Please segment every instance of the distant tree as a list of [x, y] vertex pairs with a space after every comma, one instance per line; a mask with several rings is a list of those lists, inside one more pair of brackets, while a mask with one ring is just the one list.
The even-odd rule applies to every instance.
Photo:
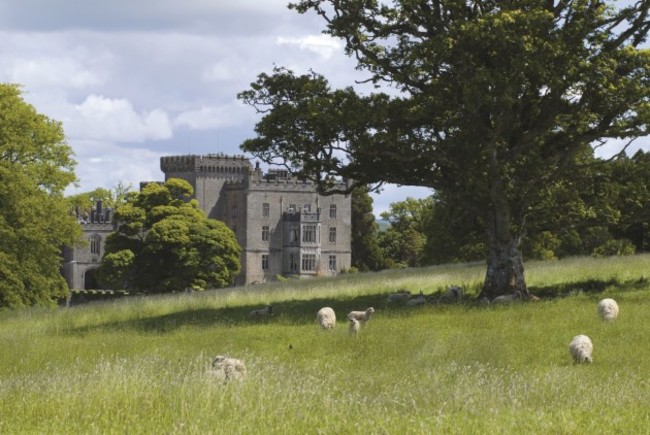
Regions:
[[382, 253], [378, 243], [378, 225], [373, 210], [373, 200], [369, 193], [369, 188], [362, 186], [353, 191], [351, 200], [352, 214], [351, 218], [352, 224], [352, 239], [351, 243], [352, 257], [352, 266], [362, 271], [366, 271], [370, 270], [374, 271], [384, 268], [384, 263]]
[[71, 245], [79, 239], [81, 232], [76, 220], [71, 216], [63, 194], [66, 187], [76, 180], [71, 148], [66, 144], [61, 124], [39, 113], [22, 99], [20, 87], [15, 85], [0, 84], [0, 307], [16, 308], [34, 305], [51, 306], [67, 295], [68, 287], [61, 273], [61, 250], [64, 245]]
[[615, 206], [620, 213], [620, 221], [611, 227], [612, 232], [616, 239], [628, 239], [633, 243], [637, 252], [650, 252], [650, 152], [638, 151], [633, 157], [621, 156], [611, 163], [611, 182], [618, 184], [619, 189], [618, 196]]
[[380, 1], [300, 0], [289, 5], [300, 13], [313, 11], [324, 19], [325, 33], [344, 39], [346, 52], [355, 58], [359, 69], [369, 72], [368, 83], [393, 86], [398, 92], [361, 95], [351, 88], [331, 90], [327, 79], [314, 72], [297, 76], [287, 68], [276, 68], [271, 75], [263, 73], [238, 97], [264, 115], [255, 128], [258, 137], [245, 141], [242, 148], [266, 162], [281, 162], [300, 175], [313, 178], [324, 188], [331, 187], [333, 178], [342, 177], [360, 184], [390, 183], [431, 187], [484, 220], [488, 264], [481, 294], [490, 297], [518, 290], [526, 294], [521, 242], [525, 236], [532, 206], [546, 200], [548, 185], [572, 178], [574, 158], [600, 139], [641, 137], [648, 134], [650, 86], [650, 50], [639, 48], [647, 38], [650, 0], [638, 0], [618, 9], [601, 0], [460, 1], [452, 0], [415, 1], [411, 0]]
[[424, 248], [426, 244], [426, 230], [431, 224], [433, 198], [417, 199], [407, 197], [405, 201], [391, 203], [388, 211], [382, 213], [381, 217], [390, 223], [390, 227], [380, 234], [379, 241], [385, 258], [392, 260], [394, 266], [406, 265], [410, 267], [419, 266], [430, 263], [423, 256]]
[[115, 217], [119, 223], [118, 231], [108, 236], [106, 242], [106, 253], [102, 259], [99, 272], [100, 280], [105, 287], [123, 288], [152, 293], [219, 288], [232, 284], [241, 268], [239, 257], [241, 249], [233, 232], [222, 222], [208, 218], [192, 195], [193, 189], [186, 181], [172, 178], [163, 184], [151, 183], [145, 186], [141, 192], [127, 195], [126, 204], [117, 209]]

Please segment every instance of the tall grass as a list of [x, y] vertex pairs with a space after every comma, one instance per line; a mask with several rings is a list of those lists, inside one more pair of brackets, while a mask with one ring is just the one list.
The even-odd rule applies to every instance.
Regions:
[[[581, 258], [526, 264], [527, 283], [542, 302], [493, 307], [476, 304], [471, 299], [459, 304], [433, 304], [412, 308], [387, 304], [386, 293], [400, 289], [434, 295], [452, 284], [462, 284], [476, 295], [485, 271], [482, 265], [454, 265], [311, 280], [191, 294], [126, 299], [50, 311], [39, 309], [0, 313], [0, 433], [197, 433], [241, 434], [396, 433], [647, 433], [650, 426], [650, 335], [646, 332], [650, 314], [650, 255], [603, 259]], [[222, 384], [206, 372], [215, 354], [225, 354], [245, 360], [249, 375], [243, 383]], [[594, 343], [594, 364], [573, 365], [566, 346], [577, 333], [589, 334]], [[345, 313], [373, 305], [377, 311], [356, 339], [346, 334]], [[614, 323], [603, 323], [595, 313], [598, 299], [614, 296], [622, 310]], [[340, 322], [332, 332], [321, 331], [315, 324], [315, 312], [324, 305], [335, 307]], [[270, 302], [277, 314], [268, 320], [249, 322], [245, 313]]]

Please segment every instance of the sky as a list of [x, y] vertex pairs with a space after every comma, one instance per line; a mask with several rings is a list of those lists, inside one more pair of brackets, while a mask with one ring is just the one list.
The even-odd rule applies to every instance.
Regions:
[[[261, 72], [270, 73], [274, 66], [284, 66], [301, 75], [311, 69], [327, 77], [333, 87], [349, 86], [362, 77], [354, 70], [355, 62], [344, 54], [342, 41], [321, 34], [325, 22], [313, 13], [301, 14], [287, 8], [288, 0], [0, 0], [0, 82], [17, 83], [23, 86], [23, 98], [41, 113], [61, 122], [78, 164], [76, 170], [78, 185], [67, 190], [67, 194], [86, 192], [99, 187], [110, 189], [122, 182], [137, 189], [140, 181], [164, 180], [159, 157], [169, 155], [221, 153], [242, 155], [239, 145], [246, 139], [254, 137], [254, 126], [261, 116], [237, 99], [237, 94], [247, 89]], [[391, 203], [430, 195], [432, 190], [420, 187], [387, 185], [380, 194], [373, 194], [375, 215], [388, 210]], [[613, 143], [598, 150], [603, 155], [609, 154], [617, 145]], [[650, 149], [650, 142], [646, 139], [632, 147]]]

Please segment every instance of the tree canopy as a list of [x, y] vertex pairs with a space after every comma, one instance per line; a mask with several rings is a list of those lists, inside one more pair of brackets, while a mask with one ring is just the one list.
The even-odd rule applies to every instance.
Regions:
[[301, 0], [289, 6], [300, 13], [314, 12], [324, 19], [325, 33], [345, 40], [345, 49], [379, 89], [363, 96], [350, 87], [332, 90], [326, 78], [312, 71], [301, 75], [279, 66], [270, 74], [263, 73], [238, 97], [264, 115], [256, 126], [257, 137], [244, 142], [242, 148], [267, 162], [281, 161], [300, 175], [313, 178], [325, 188], [333, 177], [341, 176], [361, 184], [376, 185], [383, 182], [430, 187], [445, 194], [447, 198], [483, 220], [488, 259], [483, 294], [489, 297], [518, 290], [527, 294], [520, 243], [536, 207], [548, 198], [549, 186], [585, 172], [580, 156], [591, 153], [594, 142], [615, 138], [635, 138], [647, 135], [650, 115], [650, 50], [640, 48], [650, 28], [650, 0], [639, 0], [621, 9], [601, 0], [526, 0], [522, 1], [464, 0], [401, 0], [387, 1]]
[[64, 245], [73, 245], [81, 235], [80, 227], [70, 213], [62, 191], [76, 179], [71, 148], [66, 144], [62, 124], [36, 112], [34, 107], [23, 100], [19, 86], [0, 83], [0, 296], [0, 307], [16, 308], [34, 305], [50, 306], [67, 295], [68, 287], [60, 271], [62, 259], [61, 250]]
[[241, 249], [233, 232], [222, 222], [208, 218], [194, 197], [192, 187], [184, 180], [171, 178], [163, 184], [149, 183], [138, 193], [130, 193], [126, 198], [126, 203], [118, 208], [115, 215], [119, 229], [107, 237], [105, 254], [100, 265], [100, 280], [104, 286], [152, 293], [219, 288], [232, 284], [241, 268], [239, 257]]

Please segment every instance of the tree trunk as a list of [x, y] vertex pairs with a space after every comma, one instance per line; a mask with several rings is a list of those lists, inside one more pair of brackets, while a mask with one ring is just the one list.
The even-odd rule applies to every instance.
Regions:
[[487, 233], [488, 249], [487, 269], [482, 291], [478, 298], [488, 297], [491, 301], [496, 296], [508, 294], [513, 294], [518, 291], [523, 298], [528, 298], [528, 293], [525, 282], [523, 260], [520, 248], [520, 233], [523, 229], [523, 222], [513, 222], [510, 210], [510, 205], [501, 180], [498, 161], [495, 149], [491, 148], [489, 156], [490, 197], [491, 203], [488, 212], [486, 229]]
[[523, 260], [519, 246], [518, 238], [514, 237], [508, 230], [509, 237], [499, 237], [499, 231], [492, 226], [488, 228], [489, 255], [487, 262], [487, 269], [482, 291], [479, 298], [487, 297], [491, 300], [497, 296], [507, 294], [513, 294], [518, 290], [523, 298], [528, 298], [528, 293], [524, 276]]

